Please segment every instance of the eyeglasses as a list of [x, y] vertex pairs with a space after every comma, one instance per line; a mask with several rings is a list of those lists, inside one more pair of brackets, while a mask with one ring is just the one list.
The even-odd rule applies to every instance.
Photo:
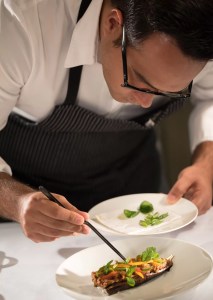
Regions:
[[126, 48], [126, 41], [125, 26], [123, 26], [122, 43], [122, 48], [121, 46], [122, 53], [123, 73], [123, 77], [124, 83], [120, 85], [123, 87], [135, 90], [148, 94], [159, 95], [168, 97], [173, 98], [189, 98], [191, 94], [192, 85], [193, 81], [185, 88], [183, 90], [176, 92], [167, 92], [169, 91], [164, 92], [160, 90], [156, 90], [154, 91], [149, 89], [143, 88], [139, 88], [132, 85], [128, 83], [127, 63]]

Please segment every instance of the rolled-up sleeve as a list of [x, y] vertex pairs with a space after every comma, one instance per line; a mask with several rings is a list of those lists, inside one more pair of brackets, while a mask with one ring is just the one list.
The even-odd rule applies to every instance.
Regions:
[[0, 157], [0, 172], [4, 172], [10, 175], [12, 175], [12, 171], [9, 165]]
[[194, 151], [197, 146], [201, 143], [207, 141], [213, 141], [213, 61], [210, 61], [205, 67], [199, 75], [195, 78], [193, 86], [191, 100], [193, 105], [193, 109], [189, 121], [189, 129], [190, 143], [191, 151]]

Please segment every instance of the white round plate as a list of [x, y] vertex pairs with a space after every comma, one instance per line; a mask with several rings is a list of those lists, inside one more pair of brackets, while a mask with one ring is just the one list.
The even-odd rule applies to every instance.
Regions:
[[[166, 200], [167, 195], [160, 193], [148, 193], [146, 194], [134, 194], [117, 197], [102, 202], [92, 208], [89, 212], [93, 225], [98, 229], [103, 231], [121, 235], [125, 234], [138, 235], [148, 235], [168, 233], [181, 228], [189, 224], [195, 220], [198, 214], [198, 209], [192, 202], [186, 199], [182, 198], [174, 204], [168, 204]], [[140, 213], [137, 217], [128, 219], [120, 218], [123, 213], [124, 209], [133, 210], [137, 210], [144, 199], [152, 203], [155, 211], [162, 213], [168, 212], [169, 216], [159, 225], [144, 227], [140, 226], [139, 223], [140, 219], [144, 219], [145, 215]]]
[[94, 287], [91, 277], [91, 272], [96, 271], [111, 260], [121, 260], [108, 246], [104, 244], [88, 248], [78, 252], [67, 259], [61, 264], [56, 272], [56, 281], [66, 294], [77, 300], [99, 300], [103, 299], [116, 300], [120, 299], [127, 300], [179, 299], [183, 299], [187, 295], [196, 291], [195, 287], [202, 283], [208, 277], [212, 270], [213, 264], [211, 256], [201, 248], [192, 244], [175, 239], [150, 237], [144, 236], [127, 238], [113, 242], [113, 245], [126, 257], [134, 257], [142, 252], [148, 247], [153, 246], [159, 253], [161, 257], [167, 257], [174, 254], [173, 265], [169, 272], [165, 272], [160, 276], [140, 286], [126, 290], [110, 296], [103, 295], [100, 290]]

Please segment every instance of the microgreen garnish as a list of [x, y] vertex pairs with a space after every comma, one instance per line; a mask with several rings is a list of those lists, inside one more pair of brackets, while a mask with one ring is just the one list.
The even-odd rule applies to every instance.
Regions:
[[141, 256], [141, 260], [144, 261], [148, 261], [152, 259], [155, 259], [159, 257], [159, 253], [157, 252], [155, 247], [149, 247], [143, 252], [142, 252]]
[[168, 215], [168, 213], [161, 214], [161, 215], [157, 212], [152, 214], [150, 213], [144, 218], [146, 219], [140, 220], [139, 224], [144, 227], [146, 227], [150, 225], [152, 226], [157, 225], [163, 222], [163, 218], [164, 220]]

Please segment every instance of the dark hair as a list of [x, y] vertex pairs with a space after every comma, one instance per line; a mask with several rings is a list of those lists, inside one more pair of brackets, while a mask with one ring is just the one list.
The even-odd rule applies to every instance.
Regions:
[[164, 33], [172, 37], [184, 54], [199, 60], [208, 60], [213, 58], [213, 0], [110, 0], [113, 7], [118, 8], [123, 14], [126, 31], [128, 45], [135, 47], [146, 39], [154, 32]]

